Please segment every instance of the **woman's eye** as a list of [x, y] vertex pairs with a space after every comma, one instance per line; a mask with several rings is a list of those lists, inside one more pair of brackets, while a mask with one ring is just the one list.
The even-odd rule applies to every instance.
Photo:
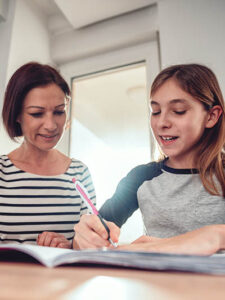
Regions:
[[182, 115], [186, 113], [186, 110], [182, 111], [174, 111], [175, 114]]
[[65, 112], [65, 110], [61, 111], [55, 111], [54, 114], [59, 115], [63, 115]]
[[31, 116], [37, 118], [42, 116], [42, 115], [41, 111], [40, 113], [30, 113]]

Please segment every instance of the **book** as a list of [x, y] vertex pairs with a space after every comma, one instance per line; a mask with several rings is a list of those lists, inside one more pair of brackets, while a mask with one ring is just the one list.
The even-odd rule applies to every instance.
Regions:
[[200, 273], [223, 275], [225, 275], [225, 254], [215, 254], [211, 256], [187, 255], [172, 254], [164, 253], [124, 251], [107, 249], [91, 250], [79, 250], [65, 249], [23, 244], [2, 244], [0, 247], [0, 261], [4, 260], [15, 260], [19, 257], [19, 261], [26, 261], [26, 258], [31, 259], [47, 267], [55, 267], [63, 265], [86, 265], [111, 266], [123, 268], [132, 268], [145, 270], [168, 271], [176, 271]]

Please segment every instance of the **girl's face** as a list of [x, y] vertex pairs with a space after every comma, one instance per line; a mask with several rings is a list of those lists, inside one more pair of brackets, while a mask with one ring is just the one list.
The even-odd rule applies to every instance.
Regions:
[[20, 123], [24, 138], [24, 142], [29, 146], [43, 151], [47, 151], [51, 149], [56, 146], [61, 137], [63, 133], [66, 121], [66, 98], [64, 92], [55, 84], [52, 84], [42, 87], [33, 88], [27, 95], [24, 100], [22, 111], [18, 119], [19, 124]]
[[174, 79], [169, 79], [153, 94], [150, 102], [152, 111], [151, 116], [151, 126], [155, 137], [165, 155], [169, 157], [167, 164], [172, 167], [177, 168], [194, 168], [194, 162], [196, 154], [196, 145], [202, 136], [207, 124], [209, 116], [202, 103], [195, 99], [189, 94], [181, 89]]

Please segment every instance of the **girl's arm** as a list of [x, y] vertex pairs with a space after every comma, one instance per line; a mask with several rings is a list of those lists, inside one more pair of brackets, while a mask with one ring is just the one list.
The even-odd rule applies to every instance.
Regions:
[[119, 246], [118, 249], [121, 250], [146, 251], [159, 252], [175, 253], [179, 254], [200, 255], [211, 255], [215, 253], [220, 250], [225, 249], [225, 225], [221, 224], [216, 225], [209, 225], [193, 231], [174, 237], [161, 239], [148, 237], [144, 237], [140, 238], [129, 245]]

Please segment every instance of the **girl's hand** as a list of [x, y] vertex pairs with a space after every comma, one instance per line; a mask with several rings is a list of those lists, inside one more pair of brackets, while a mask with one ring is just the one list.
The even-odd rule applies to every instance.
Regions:
[[[73, 243], [73, 248], [76, 249], [80, 249], [109, 247], [111, 245], [108, 240], [108, 234], [105, 228], [98, 217], [95, 215], [86, 214], [88, 215], [82, 215], [79, 223], [76, 224], [74, 228], [75, 234], [75, 235]], [[110, 231], [110, 238], [111, 238], [113, 242], [117, 243], [119, 238], [120, 230], [115, 224], [111, 222], [105, 221]]]
[[70, 249], [71, 247], [71, 242], [67, 240], [63, 234], [61, 234], [53, 232], [44, 232], [40, 234], [39, 233], [37, 240], [37, 245], [42, 246], [54, 247], [59, 248], [66, 248]]

